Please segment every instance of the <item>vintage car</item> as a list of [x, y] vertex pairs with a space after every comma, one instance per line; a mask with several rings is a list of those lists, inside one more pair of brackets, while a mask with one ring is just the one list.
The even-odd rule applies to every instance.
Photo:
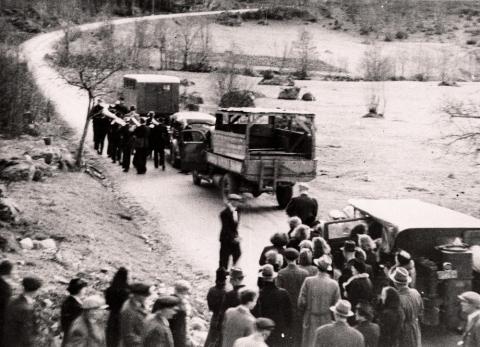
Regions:
[[178, 77], [153, 74], [129, 74], [124, 76], [123, 81], [123, 87], [122, 94], [128, 107], [132, 105], [136, 106], [137, 112], [142, 115], [146, 115], [150, 111], [154, 111], [159, 116], [168, 117], [179, 110], [179, 92], [180, 80]]
[[205, 136], [204, 135], [207, 131], [211, 130], [215, 123], [215, 117], [207, 113], [192, 111], [182, 111], [172, 115], [170, 119], [170, 137], [171, 141], [170, 146], [170, 161], [173, 166], [187, 172], [189, 168], [185, 166], [185, 156], [191, 155], [185, 150], [188, 143], [203, 141]]
[[310, 113], [278, 109], [246, 108], [219, 108], [215, 115], [216, 120], [215, 129], [208, 133], [195, 135], [198, 141], [189, 143], [189, 156], [184, 165], [192, 170], [194, 184], [200, 185], [202, 180], [220, 185], [223, 197], [231, 193], [241, 193], [248, 192], [256, 197], [265, 192], [274, 193], [281, 208], [285, 208], [292, 196], [292, 188], [296, 182], [307, 182], [313, 180], [316, 176], [315, 139], [315, 131], [314, 114]]
[[[473, 271], [472, 267], [473, 261], [471, 246], [480, 244], [480, 220], [465, 214], [453, 210], [415, 199], [353, 199], [348, 202], [353, 209], [353, 215], [346, 219], [326, 222], [323, 227], [323, 235], [330, 244], [335, 253], [349, 237], [348, 230], [337, 227], [343, 224], [355, 222], [365, 222], [371, 226], [378, 225], [381, 235], [381, 252], [387, 255], [393, 255], [396, 250], [404, 250], [409, 252], [414, 260], [417, 274], [416, 285], [424, 300], [425, 312], [423, 320], [424, 324], [435, 326], [441, 324], [448, 328], [455, 329], [459, 326], [458, 295], [467, 290], [471, 290]], [[335, 230], [344, 230], [344, 232], [332, 232]]]

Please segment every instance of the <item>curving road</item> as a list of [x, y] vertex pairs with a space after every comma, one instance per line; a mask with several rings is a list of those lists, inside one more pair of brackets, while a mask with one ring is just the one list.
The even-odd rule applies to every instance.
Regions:
[[[190, 176], [179, 173], [169, 166], [165, 172], [154, 170], [150, 161], [147, 174], [143, 176], [137, 176], [134, 172], [122, 173], [119, 167], [112, 164], [105, 163], [124, 191], [135, 198], [140, 205], [155, 216], [160, 222], [159, 229], [171, 235], [173, 246], [179, 250], [185, 249], [186, 259], [194, 269], [206, 271], [212, 275], [217, 267], [219, 246], [218, 237], [220, 226], [218, 215], [223, 207], [218, 192], [215, 188], [207, 186], [198, 187], [193, 185]], [[58, 74], [45, 60], [45, 55], [51, 53], [55, 43], [62, 37], [62, 31], [55, 31], [50, 33], [42, 34], [27, 41], [22, 45], [22, 52], [36, 80], [39, 87], [46, 97], [52, 101], [60, 115], [66, 120], [79, 135], [83, 128], [88, 99], [85, 93], [74, 87], [67, 85]], [[268, 242], [270, 235], [276, 230], [286, 230], [286, 215], [275, 208], [276, 202], [272, 196], [263, 196], [248, 203], [248, 209], [242, 217], [240, 234], [242, 238], [243, 256], [240, 263], [247, 273], [248, 283], [254, 285], [256, 281], [257, 262], [261, 250]], [[179, 17], [212, 15], [221, 12], [202, 12], [196, 13], [163, 15], [115, 20], [113, 25], [120, 25], [139, 20], [155, 20]], [[103, 23], [92, 23], [80, 26], [81, 30], [91, 30], [100, 27]]]

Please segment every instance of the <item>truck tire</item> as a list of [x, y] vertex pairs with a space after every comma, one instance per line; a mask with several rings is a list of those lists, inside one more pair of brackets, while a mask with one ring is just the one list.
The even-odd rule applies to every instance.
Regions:
[[278, 204], [281, 209], [283, 209], [287, 206], [291, 199], [293, 194], [293, 186], [289, 185], [291, 186], [277, 186], [276, 189], [276, 197]]
[[201, 185], [201, 177], [198, 172], [199, 171], [195, 170], [192, 172], [192, 176], [193, 184], [199, 186]]
[[225, 173], [221, 181], [221, 191], [223, 199], [227, 199], [227, 198], [229, 194], [237, 194], [238, 192], [238, 181], [236, 177], [232, 174], [230, 173]]

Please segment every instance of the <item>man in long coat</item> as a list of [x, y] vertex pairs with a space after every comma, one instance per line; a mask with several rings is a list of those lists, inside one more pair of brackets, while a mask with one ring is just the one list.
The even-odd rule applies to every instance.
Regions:
[[302, 347], [311, 347], [314, 341], [315, 331], [320, 326], [331, 323], [331, 318], [330, 307], [334, 305], [340, 298], [340, 289], [338, 283], [332, 279], [328, 273], [332, 269], [331, 265], [332, 261], [328, 254], [314, 260], [315, 265], [319, 268], [319, 275], [306, 278], [302, 286], [298, 300], [298, 308], [303, 314], [303, 330]]
[[165, 149], [168, 145], [169, 141], [169, 135], [167, 127], [164, 123], [163, 119], [153, 119], [150, 126], [151, 130], [150, 135], [150, 146], [153, 151], [153, 155], [154, 167], [157, 168], [161, 165], [163, 172], [165, 169]]
[[146, 166], [147, 162], [147, 158], [149, 153], [150, 147], [149, 143], [150, 137], [150, 128], [146, 126], [146, 122], [144, 118], [141, 117], [140, 124], [134, 131], [134, 148], [135, 152], [133, 160], [133, 164], [137, 170], [137, 174], [145, 174], [147, 170]]
[[236, 340], [239, 338], [251, 335], [254, 331], [255, 318], [250, 311], [255, 307], [257, 299], [257, 294], [255, 291], [248, 289], [242, 289], [239, 293], [240, 301], [240, 305], [236, 307], [228, 309], [225, 314], [222, 332], [222, 347], [232, 347]]
[[240, 215], [238, 208], [239, 205], [242, 200], [241, 196], [234, 194], [230, 194], [224, 210], [220, 214], [221, 225], [220, 240], [220, 255], [219, 266], [228, 269], [230, 255], [232, 259], [234, 267], [241, 255], [240, 242], [238, 230]]
[[315, 335], [314, 344], [311, 346], [318, 347], [331, 347], [335, 346], [348, 347], [365, 347], [363, 335], [358, 331], [347, 324], [347, 318], [353, 316], [353, 312], [351, 310], [351, 304], [346, 300], [339, 300], [336, 305], [330, 308], [334, 315], [335, 322], [324, 325], [317, 329]]
[[61, 315], [60, 319], [61, 327], [63, 334], [62, 346], [65, 346], [67, 344], [70, 328], [73, 322], [81, 315], [83, 311], [82, 302], [82, 293], [83, 289], [87, 286], [86, 282], [79, 278], [75, 278], [70, 281], [67, 290], [70, 294], [63, 302], [61, 306]]
[[150, 287], [144, 284], [138, 283], [130, 285], [131, 296], [124, 304], [121, 311], [120, 316], [121, 347], [142, 347], [142, 336], [144, 329], [144, 325], [147, 312], [145, 305], [146, 300], [150, 294]]
[[141, 347], [174, 347], [174, 342], [168, 322], [168, 320], [172, 318], [176, 311], [176, 309], [180, 303], [180, 299], [174, 296], [164, 296], [157, 299], [154, 304], [152, 311], [155, 315], [145, 323], [145, 329], [143, 335]]
[[284, 253], [285, 258], [287, 263], [287, 267], [279, 271], [276, 284], [277, 283], [278, 287], [283, 288], [287, 291], [290, 297], [293, 318], [291, 328], [289, 335], [289, 345], [295, 347], [300, 347], [302, 339], [302, 315], [297, 306], [298, 299], [303, 282], [310, 275], [307, 271], [298, 267], [296, 263], [299, 253], [296, 249], [291, 248], [287, 248]]
[[403, 347], [422, 347], [421, 338], [421, 332], [419, 323], [419, 319], [423, 314], [423, 301], [420, 294], [416, 289], [410, 288], [408, 286], [412, 279], [409, 275], [407, 270], [402, 267], [397, 267], [390, 277], [398, 291], [400, 299], [400, 307], [404, 314], [405, 318], [403, 327], [401, 331], [400, 340], [400, 345]]
[[462, 337], [463, 347], [469, 347], [480, 346], [480, 294], [472, 291], [467, 291], [458, 296], [461, 306], [462, 312], [467, 315], [467, 321], [465, 330]]
[[35, 347], [35, 340], [37, 336], [37, 329], [35, 320], [34, 305], [35, 296], [42, 283], [37, 277], [25, 277], [22, 281], [22, 285], [24, 290], [22, 294], [11, 300], [7, 306], [5, 317], [3, 347]]
[[7, 282], [6, 278], [10, 276], [12, 271], [13, 266], [11, 262], [7, 260], [5, 260], [0, 263], [0, 344], [3, 340], [3, 332], [5, 321], [5, 315], [7, 306], [10, 300], [12, 293], [11, 285]]
[[260, 276], [263, 281], [263, 286], [260, 292], [257, 304], [253, 311], [256, 317], [262, 317], [272, 319], [275, 323], [275, 327], [267, 340], [267, 344], [271, 346], [282, 347], [292, 346], [289, 342], [288, 337], [292, 321], [292, 307], [289, 294], [285, 289], [277, 287], [274, 281], [277, 276], [272, 265], [270, 263], [263, 266]]
[[302, 221], [302, 223], [311, 227], [313, 226], [316, 220], [318, 212], [318, 204], [315, 198], [311, 197], [308, 192], [310, 187], [304, 183], [299, 183], [299, 196], [292, 198], [286, 208], [286, 212], [289, 217], [298, 216]]

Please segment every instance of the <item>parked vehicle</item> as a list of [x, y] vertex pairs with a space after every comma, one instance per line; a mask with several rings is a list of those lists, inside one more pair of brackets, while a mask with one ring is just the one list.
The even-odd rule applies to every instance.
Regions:
[[180, 82], [179, 78], [172, 76], [149, 74], [129, 74], [124, 76], [123, 80], [124, 82], [122, 94], [124, 98], [127, 106], [136, 105], [137, 112], [142, 115], [146, 115], [149, 111], [153, 111], [158, 115], [168, 117], [179, 110], [179, 88]]
[[184, 171], [189, 171], [190, 166], [187, 164], [193, 160], [189, 158], [191, 154], [190, 144], [204, 141], [206, 132], [211, 130], [215, 123], [215, 117], [207, 113], [191, 111], [184, 111], [173, 114], [170, 120], [171, 143], [170, 146], [170, 161], [173, 166]]
[[206, 133], [198, 133], [194, 136], [197, 141], [190, 142], [185, 149], [187, 159], [184, 164], [193, 170], [193, 184], [200, 185], [203, 180], [214, 183], [220, 186], [224, 197], [231, 193], [239, 193], [248, 192], [256, 197], [265, 192], [275, 193], [279, 206], [284, 208], [291, 199], [293, 187], [296, 182], [305, 182], [313, 180], [316, 176], [315, 141], [315, 135], [314, 114], [276, 109], [248, 108], [220, 108], [215, 115], [216, 121], [214, 130]]
[[480, 244], [480, 220], [476, 218], [439, 206], [414, 199], [400, 199], [396, 200], [382, 199], [378, 200], [368, 199], [353, 199], [348, 202], [354, 210], [353, 218], [328, 222], [324, 226], [323, 235], [330, 244], [333, 250], [338, 250], [349, 237], [348, 232], [338, 232], [338, 230], [345, 230], [341, 226], [347, 223], [357, 222], [378, 223], [382, 234], [382, 241], [381, 248], [385, 255], [393, 255], [396, 250], [405, 250], [411, 254], [416, 266], [416, 287], [424, 299], [425, 311], [423, 320], [424, 324], [435, 326], [441, 324], [448, 328], [455, 329], [460, 325], [459, 307], [457, 296], [465, 291], [471, 290], [473, 271], [472, 265], [473, 259], [469, 246]]

